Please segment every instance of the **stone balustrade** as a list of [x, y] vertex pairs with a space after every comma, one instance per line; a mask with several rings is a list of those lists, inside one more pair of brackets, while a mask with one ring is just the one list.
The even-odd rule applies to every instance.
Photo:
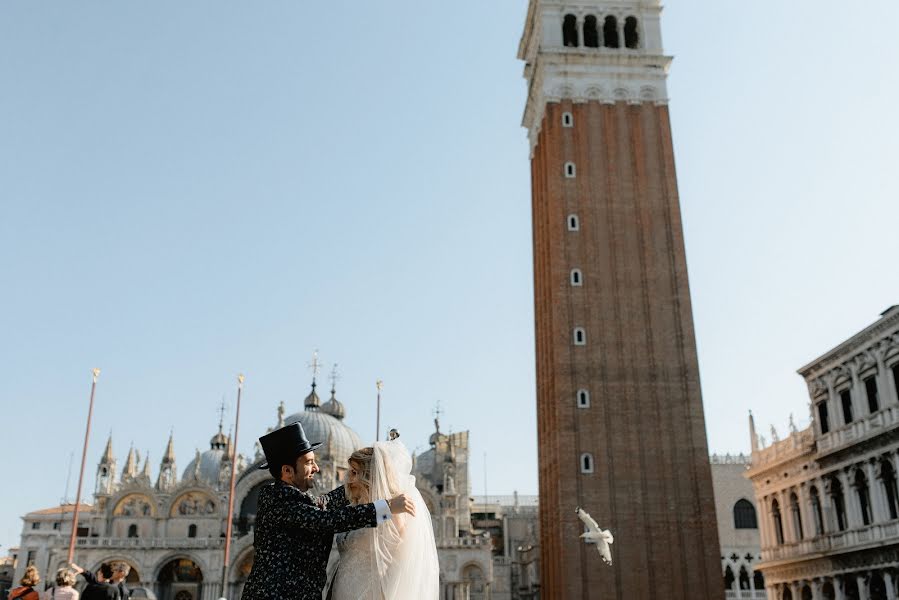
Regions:
[[131, 548], [154, 549], [217, 549], [224, 548], [225, 538], [142, 538], [138, 537], [128, 538], [94, 537], [76, 538], [76, 547], [81, 548]]
[[899, 521], [891, 521], [840, 532], [835, 532], [797, 542], [784, 544], [774, 547], [763, 549], [761, 553], [763, 562], [776, 561], [806, 557], [832, 551], [838, 551], [843, 548], [851, 548], [856, 549], [860, 546], [874, 543], [879, 545], [899, 542]]
[[857, 443], [864, 439], [878, 434], [899, 424], [899, 406], [889, 405], [872, 414], [864, 416], [847, 425], [841, 427], [819, 437], [817, 441], [817, 449], [819, 455], [830, 453], [849, 445]]

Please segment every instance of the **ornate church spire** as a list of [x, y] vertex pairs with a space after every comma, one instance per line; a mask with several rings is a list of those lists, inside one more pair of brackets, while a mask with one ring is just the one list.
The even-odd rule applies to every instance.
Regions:
[[116, 475], [116, 461], [113, 453], [112, 444], [112, 437], [110, 433], [105, 449], [97, 468], [95, 491], [95, 495], [112, 495], [114, 488], [114, 483]]
[[130, 448], [122, 474], [122, 481], [135, 478], [138, 473], [138, 464], [139, 458], [132, 444]]
[[156, 485], [157, 490], [164, 492], [172, 491], [177, 483], [177, 472], [175, 460], [175, 455], [173, 443], [173, 430], [170, 434], [165, 452], [160, 463], [160, 470]]

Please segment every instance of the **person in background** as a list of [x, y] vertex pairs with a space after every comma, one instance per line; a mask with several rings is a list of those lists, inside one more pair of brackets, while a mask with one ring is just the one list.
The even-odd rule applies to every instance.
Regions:
[[26, 569], [23, 577], [20, 582], [20, 586], [9, 591], [8, 600], [40, 600], [40, 595], [38, 591], [33, 588], [41, 581], [38, 570], [34, 565], [29, 565]]
[[57, 571], [55, 579], [55, 586], [44, 592], [43, 600], [79, 600], [79, 592], [73, 587], [76, 581], [76, 575], [75, 571], [69, 568], [62, 568]]
[[[131, 595], [131, 591], [127, 586], [125, 580], [130, 571], [130, 567], [125, 561], [115, 561], [108, 564], [111, 570], [111, 575], [104, 578], [103, 581], [117, 587], [117, 600], [129, 600]], [[100, 570], [95, 574], [73, 563], [71, 564], [76, 574], [81, 574], [89, 585], [100, 581]]]
[[[113, 567], [108, 563], [103, 563], [97, 571], [96, 576], [90, 573], [89, 584], [85, 589], [80, 600], [119, 600], [119, 588], [108, 581], [113, 577]], [[82, 570], [82, 573], [86, 576], [91, 572]], [[72, 568], [79, 569], [74, 564]]]

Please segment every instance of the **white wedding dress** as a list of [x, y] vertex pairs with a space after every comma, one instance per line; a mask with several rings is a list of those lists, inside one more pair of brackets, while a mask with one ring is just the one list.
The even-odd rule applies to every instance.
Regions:
[[388, 499], [402, 493], [413, 499], [416, 509], [416, 517], [405, 514], [393, 515], [391, 521], [377, 526], [339, 534], [336, 538], [340, 557], [331, 587], [330, 600], [437, 600], [439, 593], [439, 569], [436, 548], [429, 511], [415, 485], [415, 480], [411, 472], [412, 462], [408, 451], [399, 440], [375, 443], [371, 469], [371, 499]]

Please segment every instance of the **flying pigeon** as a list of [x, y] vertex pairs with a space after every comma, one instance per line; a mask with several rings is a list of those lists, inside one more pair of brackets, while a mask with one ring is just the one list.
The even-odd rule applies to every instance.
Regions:
[[610, 544], [614, 541], [613, 536], [609, 530], [601, 530], [594, 519], [580, 507], [576, 507], [576, 512], [579, 518], [585, 525], [588, 530], [579, 537], [586, 539], [585, 542], [595, 544], [603, 561], [608, 565], [612, 564]]

